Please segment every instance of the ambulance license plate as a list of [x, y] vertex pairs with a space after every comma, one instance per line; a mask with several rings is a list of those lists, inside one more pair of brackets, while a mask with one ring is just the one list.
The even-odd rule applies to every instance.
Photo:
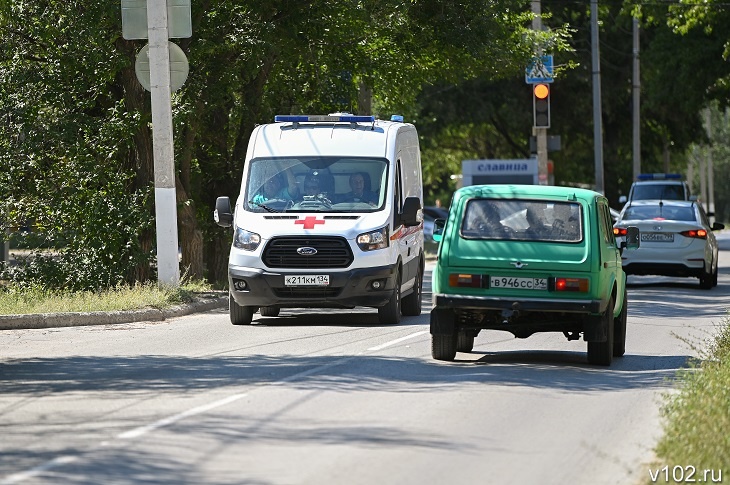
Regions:
[[329, 275], [286, 275], [285, 278], [285, 286], [325, 286], [329, 285]]

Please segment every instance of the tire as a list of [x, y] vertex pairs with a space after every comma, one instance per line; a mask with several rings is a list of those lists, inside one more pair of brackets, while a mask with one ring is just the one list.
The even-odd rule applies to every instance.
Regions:
[[616, 357], [620, 357], [624, 355], [625, 351], [625, 347], [627, 326], [627, 312], [628, 302], [626, 288], [624, 291], [623, 307], [619, 316], [614, 319], [614, 331], [613, 356]]
[[229, 291], [229, 314], [230, 320], [233, 325], [250, 325], [252, 321], [255, 311], [255, 307], [251, 306], [242, 306], [237, 304]]
[[390, 300], [385, 306], [378, 308], [378, 316], [380, 324], [388, 325], [397, 324], [400, 322], [401, 314], [401, 305], [400, 290], [401, 280], [400, 271], [397, 271], [395, 278], [395, 286], [391, 293]]
[[421, 314], [422, 302], [423, 268], [424, 264], [422, 259], [419, 264], [418, 273], [415, 280], [413, 292], [402, 299], [401, 310], [402, 315], [407, 316], [417, 316]]
[[437, 360], [448, 361], [453, 361], [456, 355], [457, 347], [457, 337], [455, 333], [451, 335], [432, 335], [432, 357]]
[[280, 311], [280, 307], [278, 306], [263, 306], [262, 308], [261, 306], [259, 311], [261, 316], [270, 317], [276, 317], [279, 315]]
[[463, 352], [467, 353], [472, 351], [474, 343], [475, 337], [472, 335], [467, 334], [467, 332], [462, 330], [457, 334], [456, 347], [457, 352]]
[[609, 301], [607, 308], [604, 314], [600, 317], [608, 328], [606, 341], [602, 342], [587, 342], [587, 356], [589, 364], [598, 365], [609, 366], [612, 361], [614, 346], [614, 325], [613, 310], [616, 298], [612, 296]]
[[712, 280], [712, 286], [715, 287], [718, 285], [718, 273], [719, 269], [718, 266], [716, 266], [713, 273]]
[[707, 290], [712, 289], [713, 285], [713, 276], [711, 272], [703, 272], [701, 276], [699, 278], [699, 285], [701, 289], [703, 289]]

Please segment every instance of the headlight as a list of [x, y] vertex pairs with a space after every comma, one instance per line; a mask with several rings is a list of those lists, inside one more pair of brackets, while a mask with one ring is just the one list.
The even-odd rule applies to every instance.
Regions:
[[248, 231], [237, 226], [234, 237], [233, 245], [237, 248], [249, 251], [254, 251], [259, 245], [261, 241], [261, 238], [259, 234]]
[[356, 241], [361, 250], [366, 251], [381, 249], [388, 247], [389, 243], [388, 230], [386, 226], [377, 230], [358, 235]]

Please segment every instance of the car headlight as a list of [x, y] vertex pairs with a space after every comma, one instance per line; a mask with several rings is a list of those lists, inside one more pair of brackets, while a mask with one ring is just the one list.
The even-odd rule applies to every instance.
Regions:
[[387, 248], [389, 244], [388, 230], [386, 226], [376, 230], [358, 235], [356, 241], [361, 250], [366, 251]]
[[260, 235], [256, 233], [248, 231], [239, 227], [237, 227], [235, 231], [233, 245], [237, 248], [249, 251], [254, 251], [259, 245], [261, 241]]

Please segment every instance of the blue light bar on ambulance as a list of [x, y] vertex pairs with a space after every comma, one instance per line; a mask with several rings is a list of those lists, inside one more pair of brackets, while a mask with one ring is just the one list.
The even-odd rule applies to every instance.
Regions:
[[681, 180], [683, 175], [676, 173], [642, 173], [637, 176], [637, 180], [667, 180], [671, 179], [676, 180]]
[[351, 115], [276, 115], [274, 121], [277, 122], [349, 122], [353, 123], [360, 122], [374, 122], [375, 118], [374, 116], [356, 115]]
[[404, 117], [401, 115], [392, 115], [391, 117], [391, 121], [398, 122], [402, 122], [404, 121]]

